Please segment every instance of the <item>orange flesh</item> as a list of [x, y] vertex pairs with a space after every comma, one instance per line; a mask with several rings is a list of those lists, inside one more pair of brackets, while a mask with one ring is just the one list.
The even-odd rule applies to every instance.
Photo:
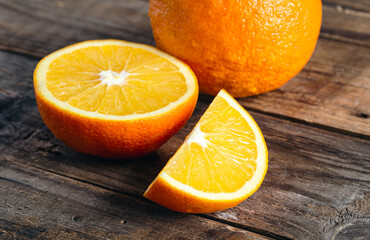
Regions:
[[145, 50], [126, 46], [110, 45], [104, 46], [96, 46], [79, 49], [61, 56], [54, 60], [50, 65], [46, 77], [46, 85], [49, 91], [58, 99], [72, 106], [83, 110], [110, 115], [117, 115], [119, 116], [152, 112], [162, 108], [173, 102], [175, 102], [185, 94], [187, 90], [186, 82], [182, 73], [180, 73], [178, 67], [167, 60], [155, 54]]
[[255, 136], [251, 128], [248, 123], [237, 110], [232, 107], [221, 97], [215, 99], [185, 142], [164, 169], [165, 172], [174, 179], [199, 191], [211, 193], [232, 193], [243, 187], [246, 182], [250, 180], [256, 169], [257, 147], [255, 141]]

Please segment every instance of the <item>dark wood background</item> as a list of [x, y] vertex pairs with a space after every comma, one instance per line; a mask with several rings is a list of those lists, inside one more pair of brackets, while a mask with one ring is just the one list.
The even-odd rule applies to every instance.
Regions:
[[74, 152], [56, 139], [42, 122], [35, 103], [32, 78], [34, 68], [41, 57], [66, 45], [89, 39], [115, 38], [154, 45], [148, 15], [148, 0], [0, 0], [0, 239], [338, 239], [370, 240], [370, 0], [323, 0], [323, 26], [316, 50], [310, 61], [300, 74], [278, 90], [257, 96], [238, 100], [253, 115], [263, 131], [269, 150], [269, 169], [263, 184], [255, 194], [235, 208], [211, 214], [184, 214], [173, 212], [144, 199], [141, 195], [180, 145], [212, 100], [209, 96], [201, 95], [194, 114], [186, 126], [157, 152], [136, 161], [102, 159]]

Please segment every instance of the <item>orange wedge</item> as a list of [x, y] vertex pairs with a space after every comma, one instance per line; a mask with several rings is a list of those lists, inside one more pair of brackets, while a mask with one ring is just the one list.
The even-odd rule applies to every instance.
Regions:
[[223, 89], [214, 100], [183, 144], [148, 188], [144, 194], [145, 197], [163, 206], [176, 211], [190, 213], [208, 213], [234, 207], [256, 191], [261, 184], [267, 171], [268, 161], [268, 152], [262, 133], [257, 124], [244, 108]]
[[41, 116], [46, 124], [56, 137], [77, 151], [102, 157], [117, 158], [129, 158], [141, 156], [157, 149], [179, 130], [187, 121], [193, 112], [198, 96], [198, 87], [196, 77], [189, 67], [175, 58], [150, 46], [117, 40], [91, 40], [72, 45], [50, 54], [40, 61], [34, 73], [34, 85], [37, 103]]

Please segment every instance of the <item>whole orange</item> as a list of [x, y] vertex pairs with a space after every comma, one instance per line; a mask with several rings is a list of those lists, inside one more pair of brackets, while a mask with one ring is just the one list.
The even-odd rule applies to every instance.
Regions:
[[310, 58], [315, 48], [321, 26], [322, 12], [322, 5], [321, 0], [222, 0], [203, 0], [199, 1], [189, 0], [150, 0], [150, 7], [149, 14], [156, 44], [161, 49], [179, 58], [188, 64], [194, 71], [198, 79], [201, 91], [207, 94], [216, 95], [220, 89], [224, 88], [235, 97], [242, 97], [254, 95], [273, 90], [281, 86], [301, 71]]

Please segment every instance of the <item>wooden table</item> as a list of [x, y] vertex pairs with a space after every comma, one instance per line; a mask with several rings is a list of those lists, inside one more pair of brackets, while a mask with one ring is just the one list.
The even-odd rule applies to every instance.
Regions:
[[36, 107], [32, 79], [33, 70], [40, 58], [53, 51], [69, 44], [88, 39], [115, 38], [154, 45], [148, 15], [148, 0], [0, 0], [0, 239], [342, 239], [370, 240], [370, 0], [323, 0], [323, 24], [320, 38], [315, 52], [310, 61], [300, 74], [278, 90], [258, 96], [238, 100], [254, 117], [263, 131], [269, 150], [269, 169], [263, 185], [254, 195], [235, 208], [211, 214], [183, 214], [170, 211], [144, 199], [141, 195], [180, 145], [212, 100], [209, 96], [201, 95], [194, 114], [186, 126], [158, 151], [145, 158], [134, 161], [101, 159], [75, 152], [58, 141], [45, 126]]

